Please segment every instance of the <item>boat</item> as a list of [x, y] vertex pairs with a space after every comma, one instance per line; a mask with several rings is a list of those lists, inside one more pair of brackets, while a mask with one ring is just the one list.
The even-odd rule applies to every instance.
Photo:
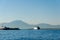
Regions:
[[7, 27], [3, 27], [1, 28], [0, 29], [1, 30], [21, 30], [18, 28], [11, 28]]
[[2, 30], [19, 30], [19, 28], [10, 28], [6, 27]]
[[39, 30], [41, 28], [38, 26], [33, 28], [35, 30]]

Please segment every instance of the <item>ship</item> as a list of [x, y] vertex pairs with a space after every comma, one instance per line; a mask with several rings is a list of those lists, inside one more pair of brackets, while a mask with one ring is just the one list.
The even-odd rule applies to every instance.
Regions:
[[40, 27], [38, 26], [33, 28], [35, 30], [40, 30]]
[[0, 30], [21, 30], [18, 28], [11, 28], [4, 26], [6, 27], [1, 27]]

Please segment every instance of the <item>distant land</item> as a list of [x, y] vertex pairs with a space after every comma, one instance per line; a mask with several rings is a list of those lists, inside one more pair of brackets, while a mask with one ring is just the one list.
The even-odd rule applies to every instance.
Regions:
[[5, 27], [4, 26], [14, 28], [17, 27], [21, 29], [30, 29], [38, 26], [42, 29], [60, 29], [60, 25], [52, 25], [44, 23], [42, 23], [34, 25], [29, 24], [24, 22], [20, 20], [16, 20], [8, 23], [0, 23], [0, 27], [3, 27], [1, 26]]

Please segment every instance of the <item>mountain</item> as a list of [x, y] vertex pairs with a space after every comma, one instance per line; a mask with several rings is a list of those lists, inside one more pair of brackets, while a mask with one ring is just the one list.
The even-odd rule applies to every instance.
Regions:
[[42, 29], [46, 29], [44, 28], [49, 29], [54, 29], [52, 28], [56, 29], [60, 29], [60, 25], [54, 25], [43, 23], [35, 25], [38, 26]]
[[60, 30], [60, 25], [52, 25], [44, 23], [39, 24], [35, 25], [31, 25], [24, 22], [20, 20], [16, 20], [8, 23], [2, 23], [1, 22], [0, 27], [4, 26], [9, 27], [15, 27], [13, 28], [17, 27], [21, 29], [31, 29], [31, 28], [39, 26], [42, 30], [42, 28], [48, 28], [46, 29], [51, 28], [59, 28]]
[[30, 25], [20, 20], [17, 20], [13, 21], [9, 23], [4, 23], [0, 24], [0, 26], [12, 27], [17, 27], [21, 29], [28, 29], [33, 27], [33, 25]]

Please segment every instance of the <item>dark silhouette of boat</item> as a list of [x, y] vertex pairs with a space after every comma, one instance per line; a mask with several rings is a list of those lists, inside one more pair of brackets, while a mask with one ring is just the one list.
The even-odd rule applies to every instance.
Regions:
[[10, 28], [5, 26], [5, 27], [0, 29], [1, 30], [21, 30], [18, 28]]
[[37, 27], [38, 31], [40, 28], [38, 25]]
[[19, 30], [19, 28], [10, 28], [7, 27], [3, 28], [3, 30]]

